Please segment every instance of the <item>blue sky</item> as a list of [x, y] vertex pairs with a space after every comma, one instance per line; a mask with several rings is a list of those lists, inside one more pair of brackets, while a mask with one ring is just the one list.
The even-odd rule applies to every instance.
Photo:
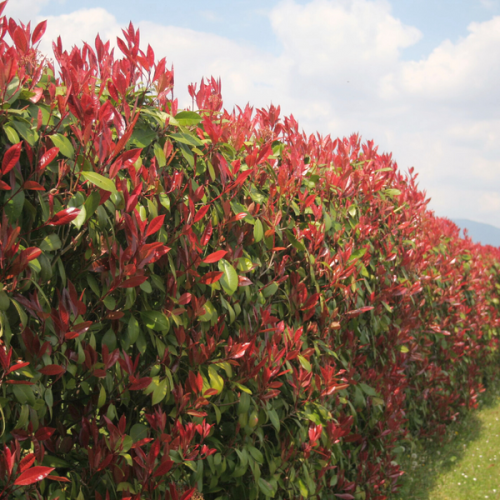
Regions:
[[420, 177], [420, 185], [432, 199], [430, 206], [437, 214], [455, 218], [465, 218], [500, 226], [500, 0], [262, 0], [182, 1], [124, 0], [120, 1], [12, 0], [5, 13], [24, 21], [49, 19], [49, 28], [40, 49], [50, 55], [51, 41], [60, 34], [66, 47], [94, 39], [96, 32], [113, 41], [129, 20], [140, 28], [144, 43], [150, 43], [159, 57], [165, 56], [175, 67], [176, 93], [182, 106], [188, 106], [187, 84], [212, 75], [221, 78], [225, 105], [230, 109], [234, 106], [280, 104], [284, 114], [293, 114], [307, 133], [319, 132], [339, 137], [359, 132], [364, 139], [374, 139], [382, 151], [390, 151], [402, 170], [414, 166]]
[[[119, 23], [123, 25], [131, 21], [135, 22], [144, 20], [218, 34], [233, 40], [251, 44], [274, 53], [279, 53], [280, 45], [272, 30], [268, 15], [270, 8], [278, 4], [278, 0], [221, 0], [209, 2], [205, 0], [189, 0], [181, 2], [169, 0], [75, 1], [51, 1], [40, 8], [39, 14], [43, 16], [52, 16], [70, 13], [83, 8], [103, 7], [114, 15]], [[404, 57], [410, 59], [420, 58], [428, 55], [442, 41], [448, 39], [455, 41], [466, 35], [467, 26], [473, 21], [480, 22], [488, 20], [494, 15], [500, 15], [500, 1], [460, 0], [398, 0], [390, 2], [393, 14], [407, 24], [417, 27], [423, 34], [422, 39], [414, 46], [405, 50]], [[309, 0], [297, 0], [297, 4], [307, 4]]]

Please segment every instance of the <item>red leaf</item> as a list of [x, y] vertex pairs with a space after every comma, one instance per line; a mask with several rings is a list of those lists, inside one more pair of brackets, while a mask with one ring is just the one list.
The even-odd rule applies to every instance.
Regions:
[[149, 225], [145, 236], [146, 238], [160, 230], [162, 226], [164, 221], [165, 215], [161, 215], [154, 218]]
[[241, 172], [235, 182], [235, 185], [242, 184], [250, 174], [252, 174], [254, 170], [252, 169], [247, 169], [249, 170], [243, 171]]
[[39, 441], [43, 441], [49, 439], [55, 431], [56, 430], [55, 428], [45, 427], [41, 427], [36, 431], [35, 436]]
[[3, 181], [0, 180], [0, 190], [11, 190], [11, 188], [8, 184]]
[[48, 165], [52, 162], [59, 152], [59, 148], [55, 147], [54, 147], [50, 149], [40, 158], [37, 168], [37, 172], [45, 169], [47, 165]]
[[152, 380], [150, 377], [144, 377], [140, 379], [137, 379], [130, 385], [129, 390], [142, 390], [149, 386]]
[[[31, 102], [35, 104], [43, 97], [43, 89], [38, 87], [36, 87], [31, 90], [35, 93], [35, 96], [33, 96], [29, 98], [30, 102]], [[41, 111], [39, 108], [39, 117], [38, 119], [40, 124], [41, 116]]]
[[85, 332], [93, 325], [92, 321], [84, 321], [86, 322], [77, 323], [79, 324], [73, 326], [73, 327], [75, 331], [80, 333]]
[[30, 468], [33, 464], [35, 461], [36, 457], [34, 453], [31, 453], [27, 455], [19, 462], [18, 469], [21, 473]]
[[217, 262], [223, 258], [227, 253], [227, 251], [221, 250], [214, 252], [206, 257], [202, 262], [208, 264]]
[[243, 357], [246, 351], [249, 347], [251, 345], [250, 342], [248, 342], [238, 345], [239, 344], [234, 345], [232, 349], [231, 348], [231, 353], [229, 357], [233, 359], [237, 359]]
[[350, 311], [346, 313], [345, 314], [346, 317], [354, 317], [359, 315], [363, 313], [371, 310], [375, 308], [372, 306], [365, 306], [356, 310]]
[[14, 168], [20, 157], [22, 144], [23, 143], [19, 142], [8, 149], [3, 158], [2, 165], [2, 175], [4, 175]]
[[185, 293], [180, 297], [179, 301], [179, 305], [183, 305], [187, 304], [191, 301], [192, 297], [192, 294], [188, 293]]
[[210, 205], [206, 205], [199, 209], [195, 216], [193, 222], [196, 223], [202, 219], [206, 214], [210, 208]]
[[24, 54], [27, 50], [28, 46], [28, 41], [26, 35], [24, 31], [21, 27], [18, 26], [12, 35], [12, 38], [15, 44], [17, 49]]
[[343, 500], [354, 500], [355, 497], [353, 495], [346, 493], [344, 494], [335, 494], [335, 496]]
[[220, 392], [216, 389], [212, 388], [208, 389], [202, 395], [206, 397], [218, 394]]
[[75, 207], [71, 207], [66, 209], [59, 212], [47, 221], [46, 225], [54, 226], [63, 225], [69, 223], [75, 219], [79, 214], [81, 210]]
[[40, 249], [36, 247], [29, 247], [22, 251], [20, 255], [21, 260], [22, 260], [26, 259], [27, 263], [35, 259], [42, 253], [41, 249]]
[[59, 365], [55, 364], [51, 364], [44, 367], [38, 371], [44, 375], [52, 376], [62, 374], [60, 373], [65, 373], [66, 369], [63, 367]]
[[23, 486], [30, 485], [42, 480], [48, 476], [56, 468], [40, 466], [36, 466], [29, 469], [22, 473], [16, 480], [14, 485], [19, 486]]
[[305, 303], [301, 309], [301, 310], [305, 311], [304, 310], [310, 309], [313, 307], [315, 307], [320, 297], [318, 293], [314, 293], [316, 294], [311, 295], [307, 301]]
[[275, 252], [280, 251], [286, 250], [286, 247], [273, 247], [272, 250], [273, 251]]
[[204, 231], [200, 241], [202, 246], [204, 246], [207, 244], [211, 237], [213, 231], [212, 224], [211, 220], [210, 220]]
[[125, 314], [121, 311], [109, 311], [106, 316], [106, 319], [117, 320], [117, 319], [121, 319], [124, 315]]
[[146, 281], [147, 281], [148, 277], [146, 276], [135, 276], [121, 283], [118, 288], [132, 288], [140, 285]]
[[136, 123], [140, 115], [138, 111], [135, 117], [131, 123], [130, 123], [128, 128], [121, 138], [119, 140], [110, 156], [116, 155], [120, 153], [120, 152], [126, 144], [131, 136]]
[[61, 482], [65, 482], [69, 483], [71, 482], [68, 478], [59, 476], [52, 475], [48, 475], [46, 478], [47, 479]]
[[65, 338], [69, 340], [74, 339], [78, 337], [79, 337], [80, 333], [72, 331], [65, 334]]
[[238, 276], [238, 281], [239, 286], [248, 286], [254, 284], [248, 278], [240, 276]]
[[213, 271], [206, 274], [200, 279], [200, 283], [210, 285], [220, 280], [223, 275], [223, 272], [217, 271]]
[[7, 375], [11, 373], [29, 365], [31, 363], [27, 362], [19, 362], [14, 365], [10, 367], [7, 371]]
[[154, 473], [153, 476], [154, 477], [162, 476], [168, 473], [171, 469], [174, 463], [173, 461], [167, 459], [163, 462], [162, 462]]
[[23, 184], [22, 188], [27, 190], [44, 191], [45, 191], [45, 188], [38, 183], [34, 181], [27, 181]]
[[195, 488], [193, 487], [185, 492], [180, 499], [181, 500], [190, 500], [193, 495], [195, 491]]
[[208, 415], [206, 414], [208, 413], [194, 410], [188, 410], [186, 413], [193, 416], [198, 417], [204, 417]]
[[32, 34], [32, 44], [36, 44], [41, 38], [45, 32], [46, 30], [47, 25], [47, 21], [45, 20], [41, 22], [35, 27], [35, 28]]
[[[13, 468], [15, 461], [15, 456], [11, 451], [8, 446], [4, 446], [4, 453], [3, 455], [6, 461], [9, 475], [12, 473]], [[13, 430], [12, 433], [15, 437]]]

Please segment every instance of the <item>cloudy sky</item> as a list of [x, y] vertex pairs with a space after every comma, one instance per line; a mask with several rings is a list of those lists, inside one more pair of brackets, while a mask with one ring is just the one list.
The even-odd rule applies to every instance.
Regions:
[[226, 109], [249, 103], [259, 108], [278, 103], [286, 115], [293, 113], [306, 133], [318, 132], [340, 138], [357, 131], [365, 140], [373, 139], [382, 151], [392, 152], [401, 170], [413, 166], [419, 174], [420, 185], [432, 199], [430, 206], [438, 215], [468, 219], [500, 226], [500, 0], [211, 0], [109, 0], [11, 0], [4, 14], [26, 22], [48, 19], [50, 23], [41, 49], [50, 53], [51, 41], [60, 35], [66, 48], [83, 41], [93, 41], [97, 32], [113, 41], [130, 20], [140, 29], [144, 44], [151, 43], [158, 58], [165, 56], [175, 69], [176, 95], [184, 107], [190, 104], [186, 85], [212, 75], [221, 78]]

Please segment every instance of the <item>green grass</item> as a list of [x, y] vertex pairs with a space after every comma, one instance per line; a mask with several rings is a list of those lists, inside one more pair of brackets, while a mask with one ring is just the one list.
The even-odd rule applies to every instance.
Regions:
[[468, 500], [491, 499], [500, 500], [500, 384], [486, 392], [480, 403], [480, 408], [463, 417], [462, 421], [449, 426], [447, 434], [442, 442], [432, 440], [410, 453], [405, 454], [403, 468], [408, 473], [403, 477], [401, 490], [394, 496], [395, 500]]

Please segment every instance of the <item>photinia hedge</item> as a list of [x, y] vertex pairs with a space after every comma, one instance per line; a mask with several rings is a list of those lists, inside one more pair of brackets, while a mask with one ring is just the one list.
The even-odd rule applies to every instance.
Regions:
[[181, 111], [172, 96], [174, 78], [164, 59], [157, 61], [152, 48], [139, 49], [139, 33], [131, 24], [116, 43], [123, 56], [117, 59], [108, 41], [64, 51], [60, 38], [54, 45], [54, 64], [35, 48], [45, 30], [45, 21], [33, 29], [3, 16], [0, 20], [1, 179], [0, 290], [0, 498], [47, 499], [300, 499], [386, 499], [396, 489], [402, 472], [397, 459], [414, 438], [439, 432], [465, 408], [475, 407], [478, 392], [498, 373], [500, 249], [472, 244], [450, 221], [434, 217], [412, 171], [403, 175], [391, 158], [355, 136], [343, 140], [302, 134], [294, 117], [280, 118], [280, 108], [223, 110], [220, 83], [213, 79], [189, 87], [194, 109]]

